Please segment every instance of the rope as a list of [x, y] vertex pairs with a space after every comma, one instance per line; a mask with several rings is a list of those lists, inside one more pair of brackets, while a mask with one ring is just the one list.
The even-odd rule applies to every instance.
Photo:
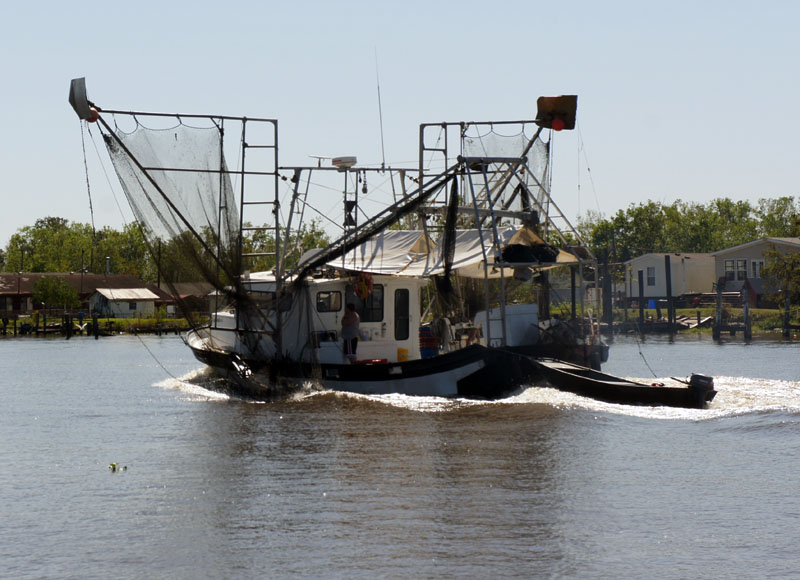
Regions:
[[[93, 244], [94, 246], [96, 234], [92, 200], [90, 187], [90, 183], [87, 158], [85, 144], [84, 125], [81, 121], [81, 136], [83, 157], [87, 189], [91, 219]], [[81, 264], [81, 268], [83, 268], [84, 264]]]
[[149, 348], [141, 338], [137, 332], [135, 335], [139, 340], [142, 345], [148, 352], [151, 356], [162, 369], [168, 375], [175, 380], [180, 380], [167, 369]]
[[103, 161], [103, 157], [100, 153], [97, 143], [90, 129], [89, 128], [89, 133], [92, 138], [92, 144], [95, 150], [99, 164], [102, 170], [112, 195], [121, 217], [123, 224], [127, 225], [128, 221], [124, 213], [117, 196], [116, 191], [112, 183], [105, 165]]
[[650, 371], [654, 378], [657, 378], [657, 376], [650, 366], [643, 353], [641, 347], [641, 343], [638, 338], [638, 334], [642, 333], [642, 330], [639, 325], [637, 320], [636, 324], [638, 332], [633, 335], [637, 343], [638, 350], [639, 354], [644, 362], [646, 366]]

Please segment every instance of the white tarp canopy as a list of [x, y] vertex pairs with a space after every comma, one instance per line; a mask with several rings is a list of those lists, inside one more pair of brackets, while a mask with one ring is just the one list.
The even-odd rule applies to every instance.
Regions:
[[366, 272], [374, 274], [382, 274], [395, 275], [400, 273], [415, 260], [428, 256], [433, 247], [432, 241], [426, 237], [422, 231], [410, 230], [384, 230], [377, 235], [367, 240], [343, 256], [327, 263], [328, 266], [345, 270]]
[[[421, 231], [388, 230], [368, 240], [341, 258], [331, 261], [327, 265], [335, 268], [381, 274], [424, 277], [444, 273], [443, 235], [434, 247]], [[484, 258], [493, 264], [506, 247], [513, 244], [535, 246], [545, 243], [531, 229], [523, 228], [498, 228], [499, 248], [494, 248], [494, 235], [491, 229], [456, 230], [454, 254], [451, 271], [465, 277], [484, 278]], [[533, 266], [540, 269], [579, 262], [575, 256], [560, 249], [556, 261]], [[501, 276], [500, 268], [491, 268], [489, 277], [497, 278]]]
[[[471, 229], [467, 230], [455, 230], [455, 245], [452, 266], [452, 271], [467, 277], [483, 277], [484, 248], [488, 260], [493, 263], [495, 256], [492, 240], [494, 233], [490, 230], [484, 230]], [[438, 275], [444, 273], [445, 268], [443, 255], [444, 235], [438, 241], [433, 251], [426, 260], [417, 262], [404, 270], [402, 275], [421, 276]], [[501, 241], [501, 248], [509, 243], [514, 231], [509, 228], [498, 230], [498, 236]]]

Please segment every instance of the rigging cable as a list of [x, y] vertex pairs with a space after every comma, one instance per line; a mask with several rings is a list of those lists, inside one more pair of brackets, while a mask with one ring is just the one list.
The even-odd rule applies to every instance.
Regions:
[[81, 136], [83, 157], [88, 197], [91, 220], [93, 243], [95, 236], [95, 226], [91, 193], [87, 158], [85, 144], [84, 125], [81, 121]]
[[385, 158], [384, 135], [382, 112], [381, 98], [380, 89], [379, 74], [378, 63], [377, 50], [376, 46], [374, 51], [375, 55], [376, 78], [377, 88], [377, 93], [379, 113], [379, 117], [381, 140], [381, 147], [382, 157], [381, 170], [385, 170]]
[[[84, 123], [80, 121], [81, 129], [81, 137], [83, 158], [88, 196], [92, 230], [92, 243], [90, 257], [90, 268], [93, 268], [94, 264], [94, 253], [96, 242], [96, 233], [91, 193], [87, 158], [85, 144]], [[82, 258], [81, 271], [85, 270], [86, 266]]]
[[598, 211], [601, 211], [601, 208], [596, 188], [586, 152], [586, 150], [579, 124], [576, 124], [576, 127], [578, 135], [578, 145], [579, 151], [578, 168], [579, 172], [578, 181], [579, 199], [578, 201], [579, 205], [578, 212], [580, 215], [580, 157], [582, 153], [586, 166], [586, 170], [595, 200]]
[[96, 153], [101, 168], [103, 172], [116, 205], [120, 214], [123, 224], [127, 225], [128, 221], [119, 202], [113, 185], [110, 179], [104, 163], [93, 134], [89, 128], [89, 133], [92, 138], [92, 143]]

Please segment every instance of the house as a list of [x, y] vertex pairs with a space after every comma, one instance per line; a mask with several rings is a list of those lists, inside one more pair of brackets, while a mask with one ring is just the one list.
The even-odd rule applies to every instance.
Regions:
[[176, 314], [175, 306], [179, 306], [184, 312], [189, 311], [203, 313], [209, 313], [221, 309], [224, 304], [216, 302], [216, 292], [213, 285], [207, 282], [181, 283], [177, 283], [169, 284], [163, 281], [160, 286], [161, 291], [176, 298], [176, 304], [167, 307], [168, 314]]
[[667, 299], [666, 268], [666, 257], [669, 257], [671, 284], [671, 294], [672, 298], [691, 296], [711, 292], [715, 283], [714, 258], [708, 253], [649, 253], [632, 259], [624, 263], [625, 269], [625, 289], [629, 301], [639, 299], [639, 278], [643, 279], [643, 289], [642, 298], [648, 300]]
[[122, 318], [131, 317], [143, 317], [150, 318], [154, 316], [156, 308], [155, 303], [159, 300], [159, 296], [146, 288], [127, 288], [123, 289], [97, 288], [89, 299], [89, 308], [91, 313], [106, 317]]
[[71, 273], [0, 273], [0, 311], [6, 315], [27, 314], [44, 306], [40, 303], [35, 303], [33, 299], [36, 282], [42, 278], [46, 277], [63, 279], [75, 289], [82, 304], [82, 308], [87, 308], [89, 297], [99, 288], [120, 289], [145, 288], [158, 296], [158, 306], [172, 302], [170, 296], [166, 293], [153, 286], [147, 284], [135, 276], [110, 274], [95, 274], [75, 272]]
[[748, 284], [748, 290], [753, 292], [754, 296], [751, 296], [751, 303], [755, 305], [760, 304], [764, 295], [776, 291], [775, 285], [763, 277], [763, 269], [766, 261], [764, 255], [767, 250], [774, 248], [784, 253], [791, 253], [800, 251], [800, 238], [796, 237], [786, 238], [767, 237], [721, 250], [712, 254], [715, 261], [715, 281], [724, 280], [723, 292], [740, 292], [744, 286]]

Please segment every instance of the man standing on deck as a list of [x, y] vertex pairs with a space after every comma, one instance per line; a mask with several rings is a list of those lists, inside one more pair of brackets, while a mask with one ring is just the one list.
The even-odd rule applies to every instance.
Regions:
[[353, 364], [356, 360], [356, 351], [358, 342], [360, 318], [353, 303], [348, 303], [345, 309], [345, 313], [342, 319], [342, 338], [344, 342], [344, 349], [347, 359]]

